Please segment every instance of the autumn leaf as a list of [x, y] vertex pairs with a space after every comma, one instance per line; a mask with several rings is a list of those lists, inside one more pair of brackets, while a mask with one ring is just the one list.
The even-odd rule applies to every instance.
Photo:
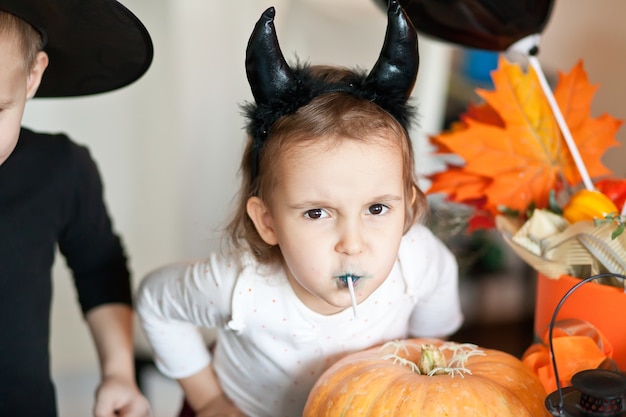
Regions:
[[[557, 190], [580, 183], [581, 178], [537, 77], [532, 68], [525, 73], [519, 65], [510, 63], [501, 56], [497, 70], [492, 73], [494, 91], [476, 90], [484, 102], [478, 105], [470, 105], [453, 129], [431, 138], [438, 152], [451, 152], [461, 157], [465, 163], [461, 166], [451, 166], [445, 171], [430, 176], [432, 184], [427, 193], [441, 192], [447, 194], [449, 199], [459, 202], [485, 202], [482, 208], [495, 215], [505, 208], [523, 212], [531, 206], [542, 208], [548, 207], [551, 190]], [[590, 117], [590, 105], [596, 87], [590, 85], [580, 63], [568, 74], [559, 74], [559, 83], [555, 90], [555, 96], [591, 177], [604, 175], [609, 171], [601, 164], [601, 157], [608, 147], [617, 145], [615, 134], [621, 122], [607, 115], [595, 119]]]
[[492, 107], [485, 103], [470, 103], [466, 112], [462, 117], [464, 120], [471, 119], [481, 121], [484, 123], [495, 126], [504, 127], [504, 123], [502, 119], [496, 111]]
[[489, 179], [485, 177], [467, 172], [461, 168], [456, 167], [452, 167], [447, 170], [433, 175], [431, 178], [433, 182], [429, 189], [429, 193], [446, 193], [452, 200], [466, 202], [478, 196], [484, 196], [485, 190], [489, 183]]
[[[619, 142], [614, 138], [622, 122], [605, 113], [596, 119], [590, 118], [592, 98], [598, 88], [589, 82], [580, 60], [568, 75], [559, 73], [559, 81], [554, 91], [555, 98], [573, 136], [585, 165], [591, 177], [598, 177], [610, 174], [609, 170], [601, 163], [601, 159], [608, 148], [618, 146]], [[564, 167], [563, 172], [569, 184], [576, 184], [582, 180], [579, 171], [575, 168], [571, 154], [567, 153], [566, 157], [570, 162]]]

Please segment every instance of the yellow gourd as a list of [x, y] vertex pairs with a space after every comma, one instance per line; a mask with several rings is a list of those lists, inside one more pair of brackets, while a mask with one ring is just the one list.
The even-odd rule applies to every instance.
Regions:
[[616, 205], [604, 194], [596, 190], [590, 190], [584, 189], [575, 193], [563, 209], [563, 217], [571, 223], [596, 219], [603, 219], [607, 214], [619, 212]]

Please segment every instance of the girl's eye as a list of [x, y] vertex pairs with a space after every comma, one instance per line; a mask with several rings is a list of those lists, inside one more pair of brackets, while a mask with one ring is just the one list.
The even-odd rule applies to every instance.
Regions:
[[375, 215], [380, 215], [386, 213], [389, 209], [388, 207], [382, 204], [374, 204], [370, 206], [369, 206], [368, 210], [370, 214]]
[[322, 218], [327, 217], [327, 213], [322, 209], [317, 208], [315, 209], [307, 210], [304, 214], [306, 218], [313, 219], [318, 219]]

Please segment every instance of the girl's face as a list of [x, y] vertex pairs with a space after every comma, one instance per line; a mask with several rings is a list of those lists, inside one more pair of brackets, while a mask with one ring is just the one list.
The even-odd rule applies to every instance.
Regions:
[[265, 243], [279, 246], [282, 253], [289, 281], [295, 292], [305, 305], [320, 314], [334, 314], [352, 305], [345, 277], [352, 276], [357, 302], [362, 302], [384, 282], [394, 265], [403, 231], [405, 215], [405, 201], [401, 153], [399, 147], [390, 145], [390, 141], [374, 138], [362, 141], [345, 139], [330, 147], [324, 139], [313, 141], [314, 145], [291, 149], [288, 156], [277, 161], [277, 183], [267, 204], [255, 196], [248, 201], [248, 211]]

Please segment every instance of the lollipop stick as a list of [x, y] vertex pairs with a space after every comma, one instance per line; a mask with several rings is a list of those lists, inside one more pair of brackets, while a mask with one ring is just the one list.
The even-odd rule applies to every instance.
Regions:
[[578, 149], [574, 141], [570, 131], [567, 125], [560, 109], [549, 86], [541, 67], [540, 63], [537, 57], [533, 55], [528, 56], [529, 62], [537, 75], [544, 93], [547, 99], [566, 142], [586, 188], [589, 190], [594, 190], [594, 186], [590, 178], [587, 170], [583, 162]]
[[356, 306], [357, 306], [355, 294], [354, 289], [353, 281], [351, 276], [347, 276], [347, 281], [349, 292], [351, 297], [353, 312], [355, 318], [357, 318], [357, 311]]

